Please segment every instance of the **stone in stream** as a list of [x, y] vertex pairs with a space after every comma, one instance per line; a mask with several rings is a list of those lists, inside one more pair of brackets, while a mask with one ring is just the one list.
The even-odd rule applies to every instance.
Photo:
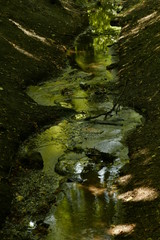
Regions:
[[112, 155], [108, 153], [102, 152], [94, 148], [89, 148], [91, 149], [87, 149], [85, 153], [87, 157], [88, 157], [93, 160], [94, 164], [95, 162], [96, 164], [101, 162], [102, 161], [106, 163], [106, 164], [109, 163], [114, 163], [112, 162], [116, 159], [115, 156]]
[[55, 166], [55, 170], [58, 174], [64, 176], [68, 176], [70, 180], [72, 177], [69, 176], [79, 176], [81, 172], [82, 172], [84, 167], [87, 165], [90, 160], [85, 154], [86, 153], [78, 153], [70, 151], [71, 152], [67, 152], [61, 156], [58, 160], [58, 161]]
[[20, 158], [20, 162], [23, 168], [24, 167], [30, 169], [36, 169], [38, 170], [43, 169], [43, 159], [40, 152], [34, 151], [36, 152], [29, 153], [24, 156]]

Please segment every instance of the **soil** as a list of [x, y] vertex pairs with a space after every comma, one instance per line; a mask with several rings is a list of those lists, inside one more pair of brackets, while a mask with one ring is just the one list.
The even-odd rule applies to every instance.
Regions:
[[[40, 83], [52, 76], [57, 76], [67, 63], [66, 51], [72, 45], [74, 37], [85, 28], [88, 23], [84, 10], [78, 8], [71, 2], [69, 2], [68, 10], [53, 1], [38, 0], [14, 0], [14, 4], [11, 0], [1, 1], [0, 23], [1, 31], [0, 42], [1, 46], [0, 62], [0, 98], [1, 104], [0, 127], [0, 153], [1, 157], [0, 164], [0, 206], [1, 223], [3, 223], [5, 217], [9, 212], [12, 195], [10, 189], [10, 173], [15, 164], [15, 156], [19, 146], [27, 137], [35, 132], [40, 131], [41, 127], [50, 123], [58, 121], [71, 112], [61, 108], [39, 106], [31, 99], [26, 95], [25, 90], [28, 85]], [[119, 25], [122, 26], [121, 36], [118, 43], [120, 61], [118, 66], [119, 70], [119, 81], [116, 87], [123, 94], [119, 100], [120, 104], [134, 108], [144, 116], [144, 124], [131, 133], [126, 142], [129, 148], [129, 152], [130, 162], [123, 168], [117, 185], [120, 192], [120, 197], [122, 200], [123, 213], [121, 223], [121, 229], [115, 238], [117, 239], [140, 240], [156, 240], [160, 239], [160, 198], [159, 196], [160, 188], [159, 184], [160, 180], [159, 170], [160, 172], [160, 130], [159, 126], [160, 120], [160, 85], [159, 80], [160, 70], [159, 66], [160, 62], [159, 54], [160, 48], [160, 40], [159, 27], [160, 19], [159, 15], [160, 9], [160, 3], [149, 0], [123, 0], [123, 9], [118, 18]], [[30, 33], [22, 31], [22, 27], [31, 32]], [[126, 231], [126, 226], [130, 226], [130, 230]], [[23, 169], [21, 174], [26, 174]], [[36, 37], [32, 30], [37, 34]], [[132, 225], [134, 228], [132, 232]]]
[[122, 29], [119, 44], [119, 53], [120, 57], [119, 70], [119, 81], [118, 88], [124, 90], [124, 94], [120, 100], [121, 104], [129, 106], [135, 109], [143, 115], [145, 120], [144, 124], [135, 131], [128, 137], [127, 142], [129, 149], [130, 162], [124, 168], [121, 173], [121, 177], [119, 180], [119, 187], [123, 201], [122, 205], [125, 213], [123, 217], [122, 226], [135, 224], [134, 231], [128, 235], [123, 234], [123, 228], [120, 235], [117, 236], [117, 239], [155, 240], [160, 239], [160, 195], [159, 197], [160, 189], [160, 139], [159, 137], [160, 133], [160, 84], [159, 80], [160, 70], [159, 66], [160, 60], [159, 56], [160, 46], [159, 23], [160, 3], [149, 0], [141, 0], [125, 1], [123, 3], [124, 7], [121, 14], [120, 23]]
[[0, 16], [0, 43], [1, 47], [0, 52], [0, 100], [1, 104], [0, 125], [0, 190], [0, 216], [0, 224], [2, 224], [7, 213], [9, 212], [12, 195], [10, 191], [10, 175], [12, 168], [15, 164], [15, 156], [21, 143], [30, 135], [40, 130], [42, 126], [49, 124], [51, 122], [55, 122], [66, 116], [66, 114], [72, 114], [72, 112], [62, 108], [56, 107], [46, 107], [40, 106], [31, 99], [26, 93], [26, 86], [39, 84], [48, 78], [57, 76], [67, 64], [67, 50], [72, 46], [74, 38], [89, 24], [85, 12], [74, 4], [73, 1], [68, 1], [62, 6], [59, 1], [39, 0], [41, 1], [33, 0], [22, 0], [7, 1], [0, 0], [1, 9]]

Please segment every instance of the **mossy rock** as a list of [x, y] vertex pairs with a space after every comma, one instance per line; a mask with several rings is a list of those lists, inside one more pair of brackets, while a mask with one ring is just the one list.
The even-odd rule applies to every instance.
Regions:
[[55, 171], [59, 174], [63, 176], [69, 176], [77, 174], [80, 174], [81, 170], [87, 165], [90, 160], [84, 153], [81, 153], [69, 152], [61, 156], [58, 160], [57, 164], [55, 166]]

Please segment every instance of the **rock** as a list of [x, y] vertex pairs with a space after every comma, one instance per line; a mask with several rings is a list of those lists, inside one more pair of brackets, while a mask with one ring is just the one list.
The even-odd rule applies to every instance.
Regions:
[[33, 152], [31, 153], [26, 155], [20, 159], [20, 162], [23, 167], [30, 169], [35, 169], [39, 170], [43, 168], [43, 159], [40, 152]]
[[86, 156], [93, 160], [94, 164], [95, 162], [96, 164], [101, 162], [102, 161], [106, 163], [113, 163], [114, 159], [115, 161], [115, 156], [112, 155], [108, 153], [102, 152], [94, 148], [89, 148], [91, 149], [87, 149], [86, 152]]
[[76, 153], [71, 151], [61, 156], [58, 160], [57, 164], [55, 166], [55, 170], [59, 175], [66, 176], [73, 176], [77, 175], [77, 176], [81, 173], [83, 169], [88, 163], [90, 159], [83, 153]]
[[76, 182], [77, 183], [83, 183], [83, 179], [79, 176], [73, 176], [68, 178], [67, 177], [67, 182], [70, 183]]

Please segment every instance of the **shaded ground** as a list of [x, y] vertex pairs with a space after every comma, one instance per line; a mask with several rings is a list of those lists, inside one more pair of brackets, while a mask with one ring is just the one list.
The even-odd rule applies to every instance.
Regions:
[[[119, 69], [119, 83], [118, 87], [125, 89], [123, 97], [121, 99], [121, 103], [134, 108], [138, 111], [145, 117], [145, 121], [144, 125], [140, 127], [128, 137], [127, 142], [129, 149], [130, 162], [122, 171], [122, 176], [119, 181], [120, 185], [121, 195], [119, 196], [122, 200], [125, 212], [124, 217], [121, 228], [121, 232], [116, 239], [153, 239], [155, 240], [160, 239], [160, 195], [159, 197], [160, 189], [160, 139], [159, 137], [160, 133], [160, 84], [159, 80], [160, 70], [159, 66], [160, 62], [159, 52], [160, 50], [160, 37], [159, 33], [160, 15], [160, 5], [158, 1], [154, 2], [150, 0], [136, 1], [124, 1], [124, 8], [122, 15], [121, 23], [123, 27], [119, 43], [120, 64]], [[126, 224], [130, 226], [129, 235], [123, 233]], [[131, 231], [133, 226], [134, 232]]]
[[61, 108], [45, 107], [38, 105], [26, 95], [25, 90], [28, 85], [40, 83], [45, 79], [51, 76], [56, 76], [63, 68], [66, 64], [66, 52], [73, 42], [74, 37], [87, 25], [87, 20], [83, 11], [77, 8], [75, 4], [71, 1], [66, 1], [63, 7], [59, 4], [54, 4], [55, 1], [35, 0], [22, 0], [6, 1], [0, 0], [1, 11], [0, 14], [0, 43], [1, 47], [0, 54], [0, 100], [1, 104], [0, 127], [0, 207], [0, 223], [2, 223], [7, 212], [8, 212], [11, 200], [11, 195], [8, 184], [11, 170], [14, 163], [14, 158], [20, 143], [29, 136], [32, 132], [38, 132], [41, 126], [45, 125], [52, 121], [56, 121], [66, 115], [68, 111]]
[[[159, 140], [160, 130], [159, 126], [160, 120], [160, 99], [159, 78], [160, 70], [159, 66], [160, 62], [159, 54], [160, 48], [160, 40], [159, 29], [160, 19], [159, 15], [160, 11], [160, 3], [149, 0], [124, 0], [124, 8], [120, 18], [120, 23], [123, 27], [119, 44], [119, 53], [120, 57], [119, 70], [119, 82], [117, 88], [125, 92], [120, 100], [121, 104], [133, 107], [143, 115], [145, 119], [144, 125], [140, 127], [128, 137], [127, 142], [129, 149], [130, 163], [123, 169], [119, 181], [120, 197], [124, 209], [124, 213], [121, 224], [118, 229], [113, 227], [113, 234], [117, 236], [116, 239], [156, 240], [160, 239], [160, 200], [159, 193], [160, 189], [159, 185], [160, 179], [159, 175], [160, 165], [160, 138]], [[1, 18], [0, 22], [1, 34], [0, 42], [2, 54], [0, 54], [0, 90], [1, 112], [0, 121], [1, 183], [0, 201], [1, 209], [1, 222], [8, 209], [11, 198], [9, 193], [7, 176], [9, 177], [14, 156], [20, 143], [31, 134], [31, 132], [39, 131], [40, 126], [67, 114], [64, 110], [60, 111], [56, 109], [37, 106], [24, 92], [27, 85], [34, 84], [43, 81], [44, 77], [58, 74], [60, 70], [66, 63], [66, 55], [65, 50], [72, 42], [73, 37], [81, 30], [83, 24], [81, 14], [78, 10], [70, 12], [59, 6], [43, 0], [39, 1], [25, 1], [15, 0], [13, 4], [9, 1], [1, 2]], [[45, 36], [46, 39], [28, 36], [22, 31], [22, 27], [28, 30], [33, 29], [39, 37]], [[21, 174], [25, 174], [24, 169]], [[46, 209], [43, 204], [42, 209]], [[21, 29], [16, 26], [22, 26]], [[15, 22], [21, 25], [16, 25]]]

